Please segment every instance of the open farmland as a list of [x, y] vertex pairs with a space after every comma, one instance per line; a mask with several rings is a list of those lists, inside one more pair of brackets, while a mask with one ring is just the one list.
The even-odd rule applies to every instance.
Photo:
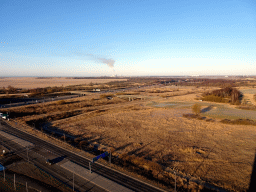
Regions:
[[255, 154], [256, 138], [256, 131], [255, 126], [247, 125], [229, 125], [220, 123], [218, 118], [211, 121], [184, 118], [183, 114], [192, 112], [190, 107], [195, 103], [200, 103], [203, 109], [211, 105], [215, 105], [212, 109], [201, 114], [204, 116], [219, 113], [222, 108], [230, 110], [239, 110], [228, 104], [211, 104], [211, 102], [202, 102], [198, 101], [202, 93], [216, 88], [217, 87], [171, 86], [137, 88], [133, 90], [108, 94], [94, 93], [81, 98], [71, 99], [64, 102], [53, 102], [6, 109], [15, 120], [35, 127], [87, 151], [95, 151], [95, 146], [100, 152], [111, 148], [113, 153], [113, 163], [127, 168], [143, 175], [149, 174], [149, 178], [157, 179], [166, 186], [173, 186], [173, 170], [177, 172], [179, 176], [177, 183], [178, 189], [183, 190], [186, 183], [186, 177], [193, 181], [187, 187], [191, 189], [198, 189], [196, 182], [206, 182], [215, 186], [236, 191], [245, 191], [249, 186]]
[[0, 88], [11, 86], [16, 88], [29, 89], [39, 88], [50, 87], [58, 86], [58, 87], [62, 86], [79, 85], [93, 83], [93, 84], [98, 83], [105, 83], [113, 81], [126, 81], [126, 79], [96, 79], [98, 78], [92, 79], [79, 79], [75, 78], [55, 77], [44, 78], [30, 77], [7, 77], [5, 78], [0, 78]]

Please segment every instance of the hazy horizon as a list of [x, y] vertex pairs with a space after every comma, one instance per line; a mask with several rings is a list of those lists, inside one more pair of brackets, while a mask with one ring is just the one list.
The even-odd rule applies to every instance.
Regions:
[[256, 5], [253, 0], [215, 1], [174, 1], [166, 0], [154, 1], [150, 0], [146, 1], [77, 1], [12, 1], [2, 0], [1, 5], [0, 19], [2, 26], [0, 32], [0, 77], [94, 77], [115, 75], [119, 76], [189, 76], [193, 75], [208, 76], [240, 76], [247, 75], [252, 76], [256, 75]]

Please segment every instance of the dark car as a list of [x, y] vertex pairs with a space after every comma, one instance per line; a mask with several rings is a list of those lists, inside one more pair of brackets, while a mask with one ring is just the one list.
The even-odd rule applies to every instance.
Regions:
[[46, 164], [51, 165], [52, 165], [52, 161], [49, 159], [47, 159], [46, 162]]

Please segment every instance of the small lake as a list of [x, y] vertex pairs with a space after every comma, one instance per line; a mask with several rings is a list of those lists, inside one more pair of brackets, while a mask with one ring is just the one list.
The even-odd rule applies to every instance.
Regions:
[[245, 89], [243, 90], [244, 89], [240, 90], [243, 94], [256, 94], [256, 89]]
[[[206, 105], [216, 107], [207, 111], [202, 113], [202, 116], [208, 116], [214, 118], [219, 118], [226, 119], [224, 118], [231, 119], [247, 119], [256, 120], [256, 111], [250, 110], [246, 110], [236, 109], [232, 108], [227, 105], [223, 105], [218, 103], [214, 104], [210, 103], [202, 102], [201, 105], [208, 106]], [[154, 107], [158, 107], [160, 108], [164, 107], [175, 108], [190, 108], [197, 102], [170, 102], [162, 103], [152, 102], [150, 105]]]
[[236, 119], [247, 119], [256, 120], [256, 111], [250, 110], [246, 110], [234, 109], [226, 107], [218, 107], [215, 109], [213, 109], [203, 114], [208, 115], [212, 117], [219, 118]]
[[158, 103], [154, 102], [150, 104], [151, 106], [156, 107], [172, 107], [176, 108], [177, 107], [181, 108], [186, 107], [190, 107], [194, 104], [192, 103], [178, 102], [174, 102]]

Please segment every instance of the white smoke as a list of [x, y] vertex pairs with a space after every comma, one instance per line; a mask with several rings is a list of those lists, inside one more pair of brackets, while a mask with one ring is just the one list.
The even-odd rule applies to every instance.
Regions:
[[114, 68], [114, 66], [115, 60], [111, 59], [99, 58], [97, 59], [99, 60], [103, 63], [108, 65], [110, 68]]
[[115, 60], [111, 59], [107, 59], [102, 57], [100, 57], [96, 55], [86, 53], [76, 52], [75, 53], [76, 55], [80, 56], [84, 57], [82, 56], [87, 56], [88, 58], [88, 56], [95, 61], [105, 64], [109, 65], [108, 66], [114, 70], [113, 67], [114, 69], [114, 66]]

